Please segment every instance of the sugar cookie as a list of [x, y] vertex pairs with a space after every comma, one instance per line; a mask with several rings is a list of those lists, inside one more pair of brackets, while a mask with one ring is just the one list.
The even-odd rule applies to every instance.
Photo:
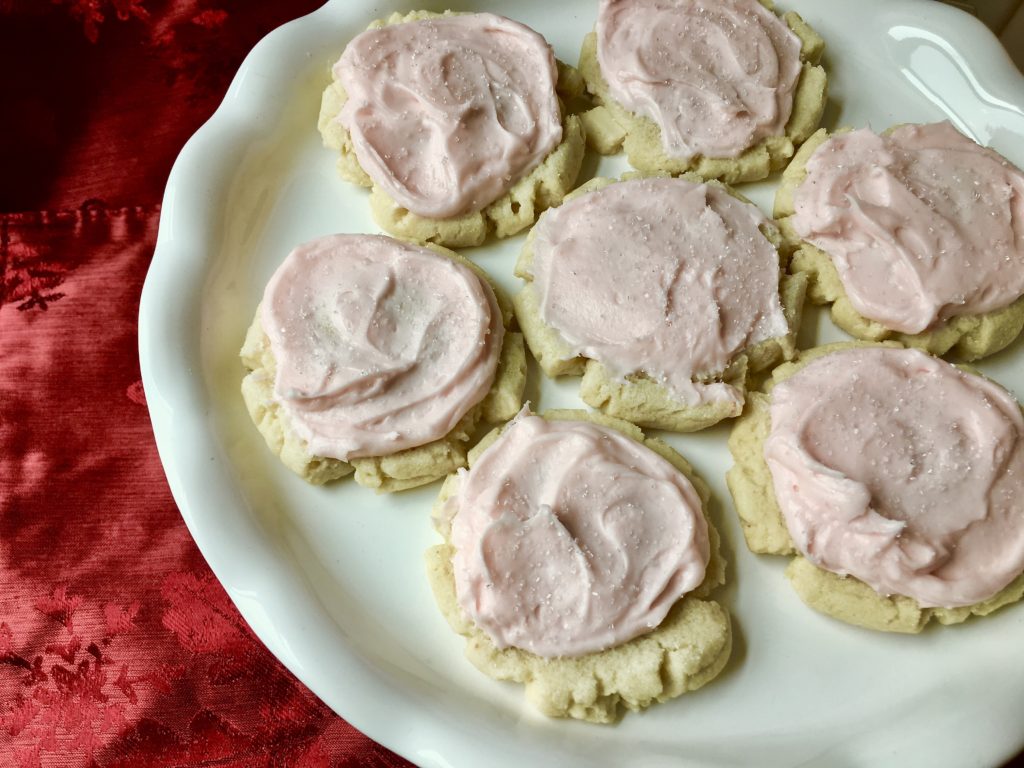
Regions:
[[917, 632], [933, 618], [944, 624], [958, 623], [973, 615], [984, 615], [1024, 595], [1024, 418], [1015, 399], [999, 386], [924, 353], [895, 344], [848, 343], [825, 346], [802, 353], [798, 361], [778, 367], [766, 394], [752, 392], [745, 415], [735, 423], [729, 444], [736, 465], [726, 475], [749, 548], [755, 552], [797, 555], [786, 572], [800, 597], [812, 607], [846, 622], [884, 631]]
[[890, 339], [940, 355], [952, 349], [968, 361], [992, 354], [1015, 340], [1024, 323], [1024, 175], [992, 150], [979, 146], [945, 122], [927, 125], [901, 125], [879, 136], [866, 129], [840, 132], [831, 137], [821, 130], [805, 143], [785, 173], [774, 204], [787, 249], [792, 252], [791, 270], [809, 275], [808, 298], [817, 303], [830, 303], [833, 321], [851, 335], [868, 341]]
[[465, 444], [478, 420], [503, 421], [518, 412], [525, 380], [525, 352], [520, 334], [506, 332], [512, 317], [508, 303], [477, 268], [453, 252], [411, 244], [381, 236], [333, 235], [294, 248], [269, 283], [240, 355], [249, 371], [241, 388], [249, 412], [270, 446], [288, 467], [311, 483], [319, 484], [355, 471], [357, 482], [384, 492], [398, 490], [430, 482], [465, 464]]
[[517, 317], [530, 348], [546, 375], [582, 374], [581, 397], [592, 407], [640, 425], [679, 431], [695, 431], [741, 413], [748, 370], [760, 370], [793, 355], [804, 287], [803, 277], [782, 277], [776, 226], [754, 206], [718, 184], [691, 178], [655, 177], [616, 182], [596, 178], [543, 215], [527, 239], [515, 272], [529, 282], [514, 299]]
[[318, 124], [326, 146], [341, 151], [337, 169], [343, 178], [371, 189], [370, 204], [375, 221], [390, 234], [455, 247], [479, 245], [492, 229], [499, 238], [513, 235], [531, 224], [542, 209], [558, 202], [573, 186], [585, 153], [582, 123], [560, 104], [559, 93], [569, 98], [582, 92], [582, 80], [574, 69], [556, 62], [550, 47], [540, 35], [520, 23], [492, 14], [434, 13], [419, 11], [378, 21], [349, 44], [333, 69], [334, 81], [324, 92]]
[[494, 431], [470, 452], [470, 469], [448, 477], [435, 508], [435, 519], [446, 542], [427, 552], [428, 573], [438, 604], [454, 630], [467, 638], [466, 657], [484, 673], [497, 679], [524, 682], [528, 699], [546, 715], [602, 722], [615, 721], [624, 709], [639, 710], [703, 686], [720, 672], [730, 655], [731, 635], [728, 612], [705, 597], [725, 579], [716, 532], [704, 516], [708, 490], [678, 453], [625, 422], [578, 411], [552, 411], [540, 417], [523, 413], [503, 429]]
[[753, 0], [601, 0], [595, 32], [584, 38], [579, 68], [598, 106], [583, 116], [589, 145], [605, 155], [624, 147], [631, 165], [641, 170], [676, 174], [688, 171], [732, 183], [758, 180], [784, 165], [798, 147], [819, 125], [827, 97], [827, 78], [819, 62], [825, 45], [821, 37], [792, 11], [779, 20], [770, 3]]

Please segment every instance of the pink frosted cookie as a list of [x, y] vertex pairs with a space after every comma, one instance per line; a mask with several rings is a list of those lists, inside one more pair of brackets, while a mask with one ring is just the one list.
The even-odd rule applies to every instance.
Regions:
[[806, 143], [787, 170], [776, 196], [775, 213], [793, 254], [792, 268], [810, 276], [809, 297], [817, 303], [831, 303], [834, 322], [852, 335], [865, 340], [893, 339], [941, 355], [953, 347], [964, 359], [977, 359], [1002, 349], [1020, 333], [1024, 319], [1024, 174], [995, 152], [976, 143], [945, 122], [925, 125], [901, 125], [880, 135], [866, 129], [838, 133], [830, 137], [822, 130]]
[[342, 177], [373, 189], [370, 204], [377, 224], [393, 234], [455, 247], [480, 244], [491, 229], [502, 238], [533, 223], [536, 213], [561, 198], [572, 186], [582, 161], [584, 139], [579, 119], [565, 114], [558, 92], [569, 96], [583, 88], [576, 70], [557, 64], [550, 47], [541, 35], [514, 20], [488, 13], [413, 13], [374, 23], [349, 43], [333, 69], [334, 80], [324, 93], [319, 125], [326, 146], [340, 151], [339, 168]]
[[241, 388], [251, 415], [270, 446], [286, 465], [312, 483], [322, 483], [356, 470], [356, 480], [379, 490], [399, 490], [441, 477], [464, 462], [464, 442], [478, 419], [501, 420], [518, 410], [525, 373], [524, 353], [519, 335], [505, 333], [510, 318], [495, 291], [480, 270], [454, 254], [375, 235], [333, 235], [295, 247], [271, 279], [241, 353], [249, 372]]
[[467, 656], [490, 677], [523, 681], [531, 701], [547, 714], [605, 722], [616, 719], [624, 708], [638, 710], [701, 686], [718, 674], [728, 657], [730, 645], [729, 617], [718, 604], [701, 599], [723, 581], [717, 536], [703, 515], [708, 490], [679, 455], [661, 441], [645, 440], [638, 428], [621, 421], [570, 411], [536, 416], [524, 412], [500, 431], [495, 431], [470, 453], [470, 469], [448, 477], [435, 511], [438, 526], [447, 541], [428, 552], [428, 568], [438, 604], [456, 631], [468, 637]]
[[768, 394], [752, 396], [750, 412], [737, 423], [729, 442], [736, 464], [727, 477], [750, 545], [755, 551], [799, 555], [787, 571], [800, 596], [813, 607], [851, 623], [892, 631], [919, 631], [931, 617], [948, 624], [986, 613], [1021, 597], [1024, 585], [1024, 417], [1015, 399], [998, 385], [917, 350], [891, 345], [846, 345], [818, 348], [775, 370]]
[[799, 144], [813, 132], [821, 119], [826, 99], [826, 76], [818, 64], [825, 45], [820, 37], [794, 12], [778, 18], [769, 4], [750, 0], [601, 0], [595, 31], [584, 40], [579, 67], [599, 106], [584, 116], [589, 143], [604, 154], [616, 151], [624, 144], [630, 163], [641, 170], [677, 173], [691, 170], [704, 178], [717, 178], [730, 182], [758, 180], [784, 165]]
[[546, 375], [582, 374], [580, 394], [586, 403], [606, 413], [644, 426], [692, 432], [742, 412], [748, 370], [758, 371], [792, 355], [803, 295], [803, 278], [785, 278], [777, 246], [780, 237], [772, 221], [750, 203], [719, 184], [686, 178], [656, 177], [616, 182], [596, 178], [572, 194], [562, 205], [545, 212], [529, 235], [515, 271], [528, 282], [514, 300], [518, 319], [532, 351]]

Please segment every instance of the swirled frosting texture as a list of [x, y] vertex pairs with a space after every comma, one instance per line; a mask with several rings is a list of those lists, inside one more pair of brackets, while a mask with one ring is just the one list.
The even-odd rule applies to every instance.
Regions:
[[492, 289], [472, 270], [430, 250], [382, 236], [333, 235], [295, 247], [268, 283], [263, 299], [260, 318], [276, 362], [274, 393], [296, 433], [308, 443], [311, 454], [340, 459], [386, 455], [443, 437], [491, 389], [505, 329]]
[[686, 403], [741, 399], [736, 389], [726, 384], [693, 382], [694, 378], [723, 372], [741, 350], [762, 340], [783, 336], [789, 331], [779, 298], [779, 254], [758, 228], [769, 222], [756, 207], [732, 197], [722, 187], [678, 179], [654, 178], [616, 183], [578, 197], [545, 214], [536, 227], [532, 271], [543, 320], [562, 336], [575, 353], [600, 361], [617, 377], [642, 372], [661, 382]]
[[560, 108], [555, 91], [557, 75], [553, 53], [543, 37], [521, 24], [497, 15], [480, 13], [446, 17], [391, 25], [365, 32], [350, 42], [333, 71], [349, 96], [337, 119], [349, 131], [359, 164], [398, 204], [423, 217], [444, 218], [482, 209], [502, 195], [560, 143], [562, 134]]
[[807, 164], [807, 179], [795, 190], [793, 226], [798, 234], [831, 256], [852, 306], [863, 316], [902, 333], [920, 333], [956, 315], [984, 313], [1007, 306], [1024, 293], [1024, 175], [994, 151], [977, 145], [946, 122], [926, 125], [905, 125], [882, 137], [864, 129], [833, 136], [814, 152]]
[[628, 110], [651, 119], [660, 127], [664, 150], [669, 157], [688, 159], [696, 155], [733, 158], [768, 136], [783, 135], [792, 110], [794, 94], [802, 70], [800, 41], [775, 14], [755, 0], [602, 0], [596, 25], [598, 61], [612, 97]]
[[621, 644], [656, 627], [679, 598], [702, 583], [709, 556], [709, 538], [700, 500], [691, 483], [675, 467], [649, 449], [611, 429], [584, 422], [547, 420], [522, 413], [461, 477], [457, 494], [448, 502], [454, 506], [450, 537], [456, 551], [453, 561], [457, 598], [466, 615], [500, 647], [518, 647], [545, 657], [576, 656]]
[[771, 391], [771, 431], [764, 448], [777, 499], [796, 547], [811, 561], [829, 571], [856, 576], [882, 594], [907, 595], [927, 607], [954, 607], [974, 604], [993, 596], [1024, 570], [1024, 425], [1018, 403], [1002, 388], [918, 351], [875, 347], [839, 351], [813, 361]]

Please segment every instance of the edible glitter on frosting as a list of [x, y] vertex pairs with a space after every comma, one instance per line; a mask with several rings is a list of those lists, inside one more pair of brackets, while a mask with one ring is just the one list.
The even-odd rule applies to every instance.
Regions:
[[464, 613], [501, 648], [517, 647], [545, 657], [578, 656], [618, 645], [658, 627], [673, 604], [702, 583], [709, 557], [708, 531], [700, 499], [689, 480], [661, 456], [614, 430], [582, 421], [551, 421], [522, 412], [468, 470], [460, 473], [457, 493], [449, 499], [456, 594]]
[[486, 396], [494, 380], [504, 332], [501, 314], [491, 287], [469, 268], [431, 250], [383, 236], [333, 235], [302, 244], [290, 253], [268, 283], [259, 316], [276, 362], [273, 392], [296, 434], [307, 442], [312, 455], [343, 459], [387, 455], [436, 440], [448, 434], [468, 411]]
[[881, 594], [907, 595], [926, 607], [968, 606], [993, 596], [1024, 571], [1024, 423], [1018, 403], [1001, 387], [916, 350], [870, 347], [838, 351], [817, 359], [771, 390], [771, 430], [764, 449], [778, 503], [797, 550], [821, 568], [860, 579]]
[[337, 119], [350, 133], [358, 163], [397, 203], [417, 215], [434, 218], [445, 218], [480, 210], [501, 196], [556, 148], [562, 139], [561, 112], [555, 89], [557, 72], [552, 49], [540, 35], [518, 22], [483, 12], [390, 25], [364, 32], [349, 43], [333, 71], [348, 97]]
[[865, 129], [833, 136], [815, 151], [807, 163], [807, 177], [794, 192], [793, 228], [803, 238], [827, 253], [836, 267], [848, 299], [859, 314], [894, 330], [915, 335], [958, 315], [986, 313], [1007, 306], [1024, 294], [1024, 174], [995, 152], [963, 136], [948, 121], [935, 124], [901, 126], [884, 136]]
[[742, 350], [761, 341], [789, 333], [779, 295], [779, 254], [758, 227], [769, 225], [769, 220], [753, 205], [734, 198], [718, 185], [696, 184], [683, 179], [651, 178], [615, 183], [573, 199], [545, 213], [536, 226], [532, 267], [533, 285], [539, 296], [542, 320], [557, 331], [574, 353], [599, 361], [616, 377], [641, 372], [662, 383], [687, 404], [721, 400], [742, 403], [742, 394], [729, 384], [694, 382], [694, 378], [722, 373]]
[[766, 137], [783, 135], [792, 110], [794, 94], [802, 70], [800, 40], [775, 14], [755, 0], [601, 0], [596, 24], [598, 61], [612, 97], [626, 109], [653, 120], [660, 128], [664, 150], [669, 157], [687, 159], [697, 155], [734, 158]]

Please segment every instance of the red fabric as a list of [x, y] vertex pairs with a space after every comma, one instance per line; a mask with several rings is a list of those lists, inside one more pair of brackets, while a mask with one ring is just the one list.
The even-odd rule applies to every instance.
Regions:
[[256, 41], [276, 26], [319, 5], [318, 0], [284, 3], [274, 0], [0, 0], [0, 212], [0, 283], [0, 766], [407, 766], [406, 762], [369, 740], [331, 712], [270, 655], [245, 624], [195, 548], [170, 495], [154, 445], [138, 368], [136, 329], [139, 294], [153, 251], [163, 187], [172, 162], [185, 141], [214, 110], [242, 59]]

